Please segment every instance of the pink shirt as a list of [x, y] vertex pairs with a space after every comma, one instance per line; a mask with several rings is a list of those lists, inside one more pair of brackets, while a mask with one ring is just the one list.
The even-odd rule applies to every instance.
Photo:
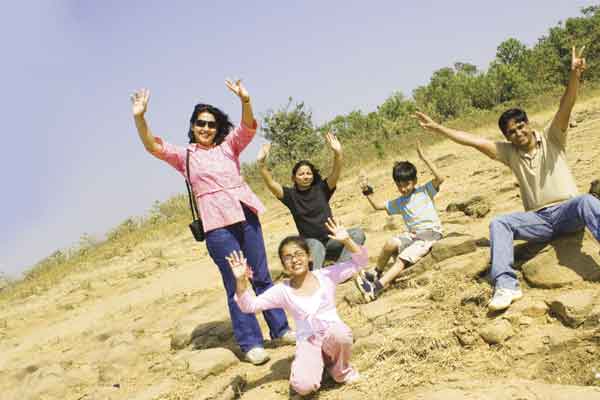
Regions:
[[330, 322], [342, 322], [336, 311], [335, 292], [337, 284], [350, 278], [368, 263], [368, 257], [366, 248], [361, 246], [361, 251], [353, 254], [351, 260], [335, 264], [326, 268], [320, 269], [312, 272], [318, 279], [320, 287], [312, 296], [297, 296], [287, 281], [274, 285], [257, 297], [248, 289], [239, 297], [235, 294], [234, 299], [244, 313], [256, 313], [264, 310], [276, 308], [283, 308], [294, 318], [297, 330], [296, 334], [297, 340], [305, 340], [315, 336], [322, 336]]
[[242, 150], [247, 146], [254, 136], [256, 131], [256, 124], [251, 130], [242, 123], [228, 134], [221, 144], [212, 148], [208, 148], [196, 143], [190, 144], [185, 148], [167, 143], [159, 137], [155, 137], [156, 142], [161, 144], [162, 151], [153, 154], [158, 158], [167, 162], [183, 175], [187, 180], [186, 165], [186, 152], [190, 150], [190, 179], [205, 232], [234, 224], [246, 220], [240, 201], [246, 205], [257, 214], [264, 211], [265, 207], [252, 191], [241, 175], [239, 157]]

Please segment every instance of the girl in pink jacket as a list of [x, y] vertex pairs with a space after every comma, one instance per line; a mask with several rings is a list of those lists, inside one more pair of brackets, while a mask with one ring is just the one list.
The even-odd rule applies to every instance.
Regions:
[[356, 381], [359, 377], [358, 372], [350, 365], [351, 347], [353, 341], [351, 329], [340, 319], [336, 309], [335, 290], [337, 284], [350, 278], [368, 263], [368, 258], [366, 249], [356, 244], [349, 235], [346, 229], [329, 219], [326, 225], [330, 233], [329, 238], [342, 242], [352, 254], [351, 260], [342, 262], [320, 270], [310, 270], [311, 256], [305, 240], [298, 236], [287, 237], [281, 243], [278, 250], [281, 261], [289, 278], [275, 285], [256, 297], [248, 288], [248, 280], [250, 270], [243, 255], [239, 252], [232, 252], [228, 259], [236, 280], [236, 292], [235, 299], [241, 310], [246, 313], [256, 313], [267, 309], [282, 308], [292, 315], [296, 324], [296, 352], [291, 368], [290, 384], [297, 393], [304, 395], [317, 391], [320, 387], [323, 368], [327, 367], [328, 372], [337, 383], [348, 383]]

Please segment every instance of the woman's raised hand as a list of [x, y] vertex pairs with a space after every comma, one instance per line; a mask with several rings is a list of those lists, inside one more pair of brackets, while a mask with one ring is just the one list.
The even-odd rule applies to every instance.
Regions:
[[251, 278], [252, 274], [247, 264], [247, 261], [242, 252], [238, 250], [239, 251], [234, 251], [227, 257], [225, 257], [229, 264], [236, 280], [240, 280], [246, 278]]
[[334, 153], [339, 154], [341, 153], [342, 149], [341, 144], [339, 140], [335, 134], [331, 131], [330, 131], [326, 133], [325, 138], [329, 147], [331, 148]]
[[266, 143], [260, 148], [259, 153], [257, 157], [257, 163], [261, 164], [265, 162], [269, 154], [271, 146], [271, 143]]
[[135, 116], [140, 116], [145, 114], [150, 95], [150, 91], [147, 89], [140, 89], [129, 95], [132, 103], [132, 111]]
[[329, 217], [325, 224], [327, 228], [331, 233], [327, 236], [331, 239], [343, 242], [347, 241], [350, 237], [348, 232], [341, 223], [336, 223], [333, 218]]
[[242, 102], [248, 102], [250, 97], [247, 90], [246, 89], [242, 84], [240, 79], [234, 81], [227, 79], [225, 82], [226, 86], [235, 94], [239, 97]]

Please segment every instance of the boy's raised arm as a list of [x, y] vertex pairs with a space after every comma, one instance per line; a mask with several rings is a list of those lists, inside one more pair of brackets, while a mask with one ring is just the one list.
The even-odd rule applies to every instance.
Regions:
[[497, 150], [495, 142], [491, 141], [491, 140], [479, 137], [473, 134], [449, 128], [435, 122], [427, 115], [421, 112], [416, 112], [415, 114], [419, 121], [420, 126], [426, 130], [442, 134], [457, 143], [471, 147], [473, 147], [492, 159], [497, 160]]
[[425, 163], [432, 173], [434, 177], [432, 183], [435, 189], [439, 191], [440, 185], [444, 182], [445, 178], [441, 175], [433, 163], [430, 162], [423, 151], [420, 141], [417, 140], [417, 152], [422, 161]]

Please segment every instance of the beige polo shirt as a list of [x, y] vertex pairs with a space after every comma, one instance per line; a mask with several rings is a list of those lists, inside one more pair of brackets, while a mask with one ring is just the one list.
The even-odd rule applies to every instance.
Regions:
[[532, 155], [520, 150], [510, 142], [496, 142], [497, 160], [508, 166], [512, 170], [520, 185], [521, 198], [526, 211], [532, 211], [556, 204], [579, 195], [573, 176], [567, 164], [565, 148], [566, 148], [566, 132], [549, 125], [541, 133], [535, 132], [537, 143], [536, 149]]

